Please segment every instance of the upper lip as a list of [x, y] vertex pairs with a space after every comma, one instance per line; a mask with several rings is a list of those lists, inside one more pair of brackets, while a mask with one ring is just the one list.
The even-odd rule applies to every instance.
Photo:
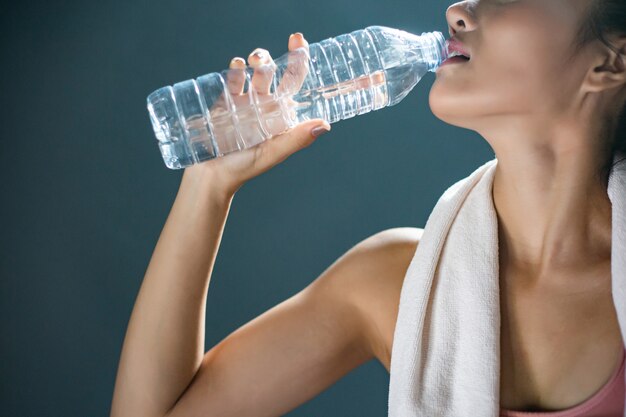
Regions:
[[448, 50], [449, 54], [450, 54], [455, 51], [460, 53], [468, 58], [470, 58], [471, 57], [469, 52], [467, 48], [458, 40], [453, 38], [451, 38], [447, 41], [448, 45]]

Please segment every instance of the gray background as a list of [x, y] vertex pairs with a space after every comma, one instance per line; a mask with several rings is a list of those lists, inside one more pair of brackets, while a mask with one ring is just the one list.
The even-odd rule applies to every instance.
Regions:
[[[448, 36], [445, 18], [446, 1], [256, 1], [145, 0], [139, 1], [90, 1], [18, 2], [0, 7], [2, 56], [0, 144], [2, 215], [0, 311], [2, 336], [0, 368], [2, 416], [108, 416], [118, 360], [128, 320], [147, 265], [178, 188], [183, 171], [168, 170], [161, 159], [145, 106], [146, 96], [158, 87], [226, 68], [233, 55], [246, 57], [255, 47], [266, 47], [275, 58], [286, 52], [289, 33], [301, 31], [310, 43], [375, 24], [417, 32], [440, 30]], [[490, 148], [476, 133], [447, 125], [433, 116], [426, 100], [435, 75], [430, 72], [401, 104], [334, 124], [332, 132], [242, 187], [234, 198], [210, 287], [208, 299], [206, 341], [207, 350], [238, 327], [305, 287], [339, 256], [363, 238], [387, 228], [402, 226], [423, 227], [436, 201], [446, 188], [494, 156]], [[360, 367], [288, 416], [386, 416], [389, 376], [381, 364], [374, 360]]]

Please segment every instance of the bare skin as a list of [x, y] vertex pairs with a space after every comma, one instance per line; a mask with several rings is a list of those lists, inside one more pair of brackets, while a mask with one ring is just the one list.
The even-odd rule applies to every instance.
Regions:
[[[610, 288], [611, 210], [604, 180], [595, 174], [605, 155], [597, 138], [603, 115], [620, 108], [626, 98], [623, 54], [616, 54], [594, 42], [564, 66], [566, 52], [588, 0], [474, 0], [453, 4], [446, 13], [451, 33], [473, 53], [471, 61], [439, 68], [429, 101], [434, 114], [445, 122], [476, 131], [490, 143], [499, 161], [492, 194], [499, 219], [502, 329], [501, 405], [506, 408], [555, 410], [570, 407], [592, 396], [614, 370], [623, 348]], [[423, 232], [415, 228], [392, 228], [366, 238], [341, 256], [306, 288], [230, 334], [207, 352], [203, 352], [206, 296], [229, 207], [237, 190], [246, 182], [316, 141], [309, 130], [322, 121], [313, 119], [254, 147], [187, 168], [171, 211], [155, 249], [131, 315], [119, 365], [111, 411], [111, 417], [279, 416], [314, 397], [353, 369], [374, 358], [389, 369], [400, 292], [404, 276]], [[255, 68], [272, 61], [267, 50], [248, 56], [248, 64]], [[259, 91], [267, 91], [267, 72], [261, 70], [252, 82]], [[289, 50], [308, 47], [302, 34], [290, 37]], [[244, 59], [234, 59], [230, 68], [245, 68]], [[626, 49], [626, 40], [618, 40], [618, 47]]]
[[476, 131], [491, 145], [498, 159], [492, 194], [499, 221], [502, 329], [501, 344], [501, 406], [517, 410], [557, 410], [573, 406], [588, 398], [603, 385], [616, 367], [624, 349], [611, 294], [610, 254], [611, 250], [611, 205], [606, 192], [607, 180], [596, 174], [606, 159], [605, 143], [600, 140], [604, 114], [614, 114], [623, 107], [626, 96], [626, 38], [614, 39], [620, 55], [598, 42], [590, 43], [569, 60], [573, 41], [580, 20], [585, 17], [589, 0], [486, 0], [455, 3], [446, 11], [451, 34], [470, 51], [471, 61], [439, 68], [430, 95], [430, 104], [434, 114], [448, 123]]

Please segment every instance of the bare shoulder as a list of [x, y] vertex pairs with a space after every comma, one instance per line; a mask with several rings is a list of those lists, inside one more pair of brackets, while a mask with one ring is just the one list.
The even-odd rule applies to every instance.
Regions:
[[333, 270], [333, 274], [323, 275], [311, 285], [328, 286], [328, 297], [340, 297], [351, 304], [359, 316], [365, 335], [368, 350], [389, 371], [391, 349], [397, 316], [401, 289], [407, 269], [422, 236], [423, 228], [399, 227], [384, 230], [374, 234], [359, 242], [333, 263], [327, 270]]

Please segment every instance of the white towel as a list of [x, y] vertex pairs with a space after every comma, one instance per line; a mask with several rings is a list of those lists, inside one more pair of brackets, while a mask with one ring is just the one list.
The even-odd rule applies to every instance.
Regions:
[[[497, 217], [493, 203], [492, 188], [497, 159], [493, 159], [479, 168], [466, 178], [451, 186], [440, 198], [428, 219], [420, 243], [408, 268], [402, 288], [392, 350], [388, 409], [390, 417], [499, 417], [500, 329], [498, 231]], [[626, 162], [620, 162], [614, 169], [608, 183], [608, 194], [612, 204], [612, 293], [622, 335], [626, 342]]]

